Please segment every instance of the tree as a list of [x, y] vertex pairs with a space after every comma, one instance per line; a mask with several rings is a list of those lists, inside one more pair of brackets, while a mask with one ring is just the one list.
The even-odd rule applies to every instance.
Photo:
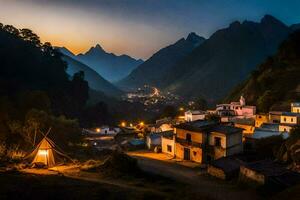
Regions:
[[33, 31], [29, 29], [20, 29], [20, 36], [24, 41], [28, 41], [29, 42], [35, 46], [38, 47], [42, 46], [41, 45], [40, 39], [37, 34], [33, 33]]
[[165, 117], [172, 117], [172, 118], [177, 116], [178, 115], [178, 111], [174, 106], [168, 105], [164, 107], [160, 117], [164, 118]]
[[266, 91], [265, 91], [263, 95], [258, 98], [257, 103], [258, 108], [260, 112], [268, 112], [270, 107], [273, 103], [274, 102], [274, 98], [272, 94], [272, 91], [268, 90]]
[[195, 101], [195, 109], [204, 110], [208, 109], [207, 108], [207, 102], [204, 98], [200, 97]]

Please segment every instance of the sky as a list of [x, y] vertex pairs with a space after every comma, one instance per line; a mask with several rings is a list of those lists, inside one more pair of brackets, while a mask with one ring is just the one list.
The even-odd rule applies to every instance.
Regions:
[[232, 21], [239, 20], [239, 21], [248, 20], [258, 21], [266, 14], [270, 14], [287, 24], [300, 23], [300, 0], [0, 0], [0, 22], [4, 24], [11, 24], [19, 28], [29, 28], [38, 34], [43, 42], [48, 41], [55, 46], [64, 46], [76, 54], [87, 51], [92, 46], [99, 44], [108, 52], [112, 52], [118, 55], [125, 54], [129, 55], [135, 58], [147, 59], [159, 49], [175, 42], [179, 39], [186, 36], [191, 32], [195, 32], [199, 35], [208, 38], [218, 29], [227, 27]]

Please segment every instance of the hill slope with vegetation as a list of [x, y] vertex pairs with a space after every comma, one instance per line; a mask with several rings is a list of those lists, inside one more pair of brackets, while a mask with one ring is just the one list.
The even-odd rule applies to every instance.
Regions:
[[89, 87], [94, 90], [103, 92], [104, 93], [109, 96], [113, 96], [120, 97], [122, 94], [121, 90], [120, 90], [116, 87], [106, 80], [94, 70], [88, 66], [78, 61], [67, 55], [63, 55], [65, 56], [62, 56], [62, 59], [67, 62], [68, 66], [67, 71], [68, 74], [72, 76], [80, 71], [83, 71], [85, 76], [84, 77], [85, 80], [89, 83]]
[[250, 77], [236, 88], [224, 101], [236, 100], [242, 93], [249, 103], [250, 104], [258, 105], [258, 110], [262, 112], [266, 112], [269, 110], [290, 110], [290, 102], [300, 101], [300, 32], [298, 31], [291, 34], [288, 39], [281, 44], [278, 51], [274, 56], [270, 57], [263, 63], [259, 66], [257, 70], [253, 71]]

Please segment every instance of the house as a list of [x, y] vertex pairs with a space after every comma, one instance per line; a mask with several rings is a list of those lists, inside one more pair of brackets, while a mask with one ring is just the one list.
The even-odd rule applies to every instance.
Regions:
[[280, 117], [280, 121], [279, 130], [281, 132], [290, 132], [291, 129], [296, 126], [300, 124], [300, 113], [285, 112], [284, 111]]
[[261, 127], [262, 125], [262, 124], [270, 122], [269, 121], [269, 116], [265, 114], [257, 114], [255, 117], [255, 127]]
[[189, 110], [184, 113], [185, 121], [188, 122], [199, 120], [204, 120], [207, 114], [205, 111], [197, 110]]
[[239, 180], [248, 183], [253, 183], [257, 185], [270, 185], [274, 189], [278, 188], [279, 189], [283, 189], [300, 183], [300, 174], [289, 170], [285, 168], [286, 167], [278, 163], [276, 163], [270, 160], [263, 160], [261, 161], [253, 162], [248, 164], [242, 165], [240, 169], [240, 173]]
[[160, 134], [152, 133], [146, 136], [146, 144], [147, 148], [153, 150], [155, 147], [160, 146], [161, 146], [161, 136]]
[[118, 127], [103, 126], [99, 128], [89, 129], [83, 129], [82, 132], [83, 134], [90, 135], [88, 134], [95, 135], [93, 134], [98, 135], [115, 135], [119, 133], [120, 131], [121, 133], [121, 129]]
[[218, 115], [223, 116], [236, 116], [253, 117], [256, 113], [256, 106], [248, 106], [247, 107], [245, 98], [242, 95], [239, 102], [232, 102], [229, 104], [218, 104], [216, 108], [216, 111]]
[[176, 125], [174, 130], [175, 134], [175, 157], [184, 160], [189, 160], [200, 163], [204, 163], [204, 162], [239, 153], [243, 152], [242, 135], [242, 129], [230, 126], [221, 125], [217, 123], [209, 121], [198, 120], [198, 121], [189, 122]]
[[270, 111], [269, 114], [269, 123], [280, 123], [280, 119], [283, 112], [281, 111]]
[[223, 157], [219, 159], [215, 160], [208, 164], [207, 172], [212, 176], [225, 180], [231, 179], [231, 178], [239, 176], [240, 166], [245, 163], [244, 162], [236, 157], [232, 156], [227, 156], [229, 157]]
[[155, 124], [151, 124], [147, 126], [147, 130], [152, 133], [157, 133], [173, 130], [173, 124], [175, 124], [174, 120], [170, 118], [164, 118], [159, 120], [158, 121], [157, 119]]
[[162, 134], [161, 141], [162, 153], [168, 154], [172, 156], [176, 155], [175, 154], [175, 136], [173, 131], [167, 131]]
[[246, 124], [234, 123], [234, 125], [235, 127], [243, 129], [243, 135], [252, 135], [254, 133], [255, 127], [252, 125]]
[[291, 112], [294, 113], [300, 113], [300, 102], [293, 102], [295, 103], [291, 103]]
[[116, 127], [102, 126], [99, 131], [99, 129], [96, 129], [97, 132], [104, 135], [114, 135], [118, 134], [121, 130], [120, 128]]

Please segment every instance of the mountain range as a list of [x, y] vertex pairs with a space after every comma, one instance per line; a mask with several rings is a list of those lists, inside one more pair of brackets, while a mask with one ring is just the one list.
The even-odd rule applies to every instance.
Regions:
[[94, 47], [92, 47], [85, 53], [80, 54], [76, 55], [68, 55], [74, 59], [79, 61], [88, 66], [94, 70], [104, 78], [109, 81], [111, 82], [115, 82], [125, 77], [134, 69], [144, 61], [140, 59], [137, 60], [127, 55], [122, 55], [118, 56], [112, 53], [108, 53], [98, 44]]
[[83, 71], [85, 80], [87, 80], [90, 88], [97, 91], [101, 91], [107, 95], [112, 96], [119, 96], [123, 93], [118, 88], [106, 80], [94, 70], [88, 66], [71, 57], [73, 55], [68, 49], [64, 48], [59, 48], [60, 52], [63, 53], [62, 59], [66, 62], [67, 62], [68, 67], [66, 72], [71, 76], [79, 71]]
[[189, 54], [194, 49], [205, 41], [205, 38], [199, 36], [192, 32], [188, 35], [186, 39], [184, 38], [179, 39], [178, 41], [160, 50], [153, 55], [146, 61], [139, 66], [131, 72], [129, 76], [117, 83], [118, 86], [125, 89], [132, 89], [140, 86], [144, 84], [148, 84], [159, 87], [161, 86], [167, 73], [170, 71], [175, 64]]
[[152, 84], [165, 91], [170, 91], [184, 97], [191, 99], [201, 97], [205, 98], [209, 102], [215, 102], [222, 98], [238, 84], [245, 80], [253, 70], [269, 56], [273, 55], [281, 44], [296, 27], [291, 28], [272, 16], [266, 14], [259, 22], [246, 21], [242, 22], [236, 21], [232, 23], [226, 28], [217, 31], [207, 39], [201, 39], [201, 42], [193, 48], [182, 48], [180, 52], [177, 47], [189, 40], [189, 36], [186, 40], [182, 39], [175, 43], [159, 51], [134, 70], [130, 75], [117, 84], [124, 88], [134, 88], [139, 87], [144, 84]]

